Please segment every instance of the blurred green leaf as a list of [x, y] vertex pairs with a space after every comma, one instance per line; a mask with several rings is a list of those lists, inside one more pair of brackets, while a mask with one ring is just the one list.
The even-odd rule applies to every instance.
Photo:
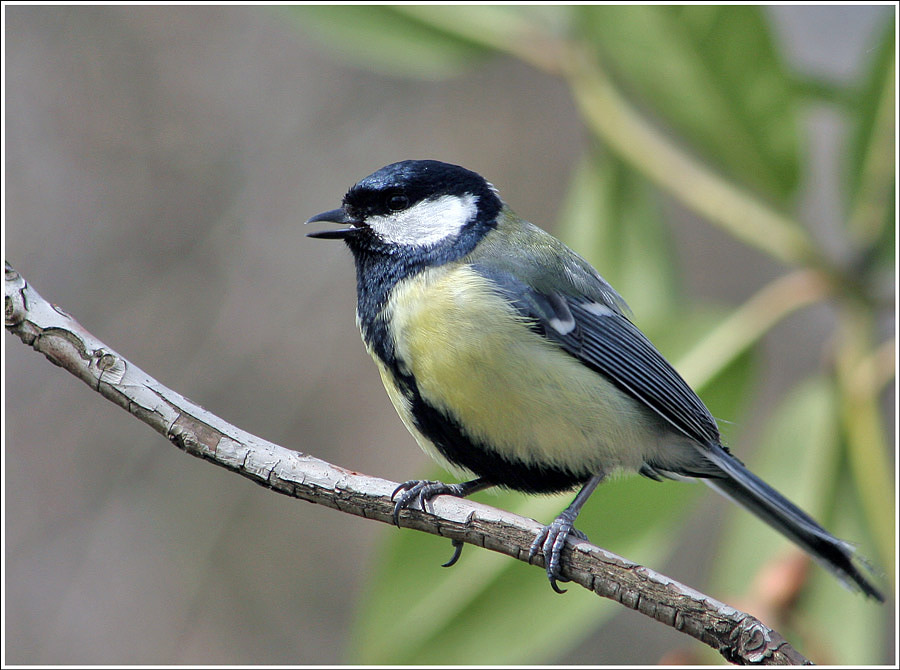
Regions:
[[884, 219], [881, 230], [881, 234], [879, 238], [873, 246], [874, 256], [873, 260], [877, 262], [882, 268], [893, 270], [895, 267], [895, 257], [897, 241], [896, 238], [897, 229], [896, 222], [896, 191], [892, 190], [890, 197], [884, 209]]
[[808, 73], [799, 73], [795, 71], [791, 73], [792, 86], [797, 95], [806, 103], [816, 104], [821, 103], [834, 105], [852, 110], [856, 105], [857, 91], [845, 84], [834, 82], [831, 78], [821, 77]]
[[[397, 11], [418, 19], [426, 24], [464, 39], [468, 39], [488, 49], [509, 53], [513, 44], [545, 39], [551, 36], [558, 39], [568, 33], [572, 15], [572, 7], [559, 4], [546, 6], [505, 4], [501, 5], [474, 4], [441, 5], [408, 4], [395, 7]], [[531, 45], [540, 49], [540, 43]]]
[[860, 92], [856, 97], [856, 119], [848, 154], [848, 168], [846, 176], [848, 183], [848, 192], [852, 200], [859, 191], [863, 168], [867, 154], [873, 149], [872, 142], [874, 138], [878, 113], [882, 101], [893, 88], [894, 78], [889, 76], [895, 66], [895, 32], [893, 22], [889, 22], [885, 27], [876, 47], [872, 49], [867, 71]]
[[894, 499], [896, 493], [893, 483], [894, 469], [891, 462], [887, 423], [882, 413], [875, 367], [887, 366], [884, 361], [879, 365], [875, 362], [874, 355], [876, 324], [872, 315], [863, 310], [849, 309], [844, 312], [838, 346], [835, 353], [836, 386], [839, 402], [839, 418], [848, 470], [856, 484], [855, 494], [865, 512], [868, 529], [878, 541], [878, 559], [885, 565], [893, 565], [895, 561], [896, 535], [896, 510], [885, 502]]
[[795, 189], [799, 178], [799, 143], [797, 99], [776, 49], [761, 7], [730, 5], [650, 6], [589, 6], [582, 6], [583, 20], [577, 23], [583, 35], [595, 45], [604, 64], [616, 74], [621, 84], [679, 133], [694, 144], [703, 156], [725, 169], [734, 178], [783, 203]]
[[[814, 567], [809, 582], [798, 605], [798, 621], [802, 620], [802, 626], [797, 627], [799, 637], [806, 636], [809, 652], [817, 663], [853, 666], [875, 665], [884, 661], [885, 637], [888, 631], [885, 619], [885, 607], [857, 593], [849, 593], [845, 588], [835, 587], [835, 578], [825, 570]], [[862, 556], [871, 557], [876, 555], [874, 543], [860, 535], [861, 529], [865, 528], [866, 522], [850, 477], [845, 470], [837, 474], [837, 485], [831, 491], [833, 513], [828, 516], [829, 530], [839, 537], [848, 539], [858, 546]], [[875, 578], [876, 584], [887, 585], [889, 580]]]
[[[438, 567], [451, 556], [449, 541], [408, 531], [390, 533], [374, 572], [357, 621], [351, 662], [399, 664], [508, 664], [541, 662], [572, 646], [619, 611], [619, 606], [574, 587], [563, 598], [552, 592], [542, 571], [505, 557], [467, 546], [460, 562], [449, 570]], [[679, 538], [678, 530], [691, 511], [691, 501], [708, 492], [705, 487], [677, 482], [653, 482], [640, 477], [615, 478], [602, 486], [585, 505], [578, 524], [593, 540], [609, 550], [658, 569], [664, 566]], [[754, 375], [751, 354], [739, 357], [702, 389], [704, 399], [716, 416], [738, 417]], [[482, 493], [472, 497], [485, 503], [547, 522], [571, 501], [572, 494], [550, 497], [528, 496], [514, 492]], [[661, 340], [662, 350], [680, 353], [724, 316], [707, 311], [682, 317]], [[428, 478], [446, 478], [445, 472], [434, 472]]]
[[855, 126], [846, 164], [848, 200], [851, 204], [851, 213], [848, 218], [848, 224], [858, 243], [874, 246], [878, 261], [885, 265], [893, 266], [895, 230], [895, 157], [896, 136], [895, 132], [896, 114], [895, 104], [896, 74], [894, 24], [890, 21], [874, 53], [861, 93], [857, 98]]
[[422, 21], [394, 7], [382, 5], [304, 5], [280, 7], [276, 10], [290, 16], [305, 33], [352, 64], [386, 74], [427, 79], [440, 79], [458, 74], [488, 53], [485, 49], [466, 39]]
[[614, 157], [596, 152], [581, 160], [575, 171], [563, 205], [558, 228], [559, 237], [593, 264], [629, 304], [642, 327], [647, 328], [666, 319], [681, 303], [681, 287], [675, 267], [672, 242], [661, 218], [655, 192], [646, 180]]

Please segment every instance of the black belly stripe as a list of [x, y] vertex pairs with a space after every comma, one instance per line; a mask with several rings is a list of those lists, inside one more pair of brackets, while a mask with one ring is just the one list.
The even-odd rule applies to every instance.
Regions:
[[550, 493], [569, 490], [587, 481], [594, 473], [586, 472], [576, 473], [550, 465], [540, 465], [507, 458], [468, 437], [455, 421], [423, 400], [411, 380], [407, 378], [403, 387], [409, 400], [414, 421], [418, 430], [430, 440], [441, 454], [452, 464], [462, 467], [499, 486], [529, 493]]

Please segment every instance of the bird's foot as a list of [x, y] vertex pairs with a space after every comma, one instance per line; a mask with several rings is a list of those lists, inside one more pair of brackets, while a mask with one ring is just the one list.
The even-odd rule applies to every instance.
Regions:
[[587, 537], [582, 531], [575, 529], [573, 525], [574, 519], [564, 512], [540, 531], [530, 547], [529, 556], [529, 562], [540, 552], [544, 555], [547, 576], [554, 591], [561, 594], [567, 591], [557, 586], [558, 581], [570, 581], [561, 575], [561, 555], [568, 538], [587, 541]]
[[[392, 515], [393, 523], [399, 527], [399, 514], [402, 509], [407, 509], [416, 502], [423, 512], [434, 497], [441, 495], [450, 495], [456, 497], [464, 497], [473, 490], [471, 481], [463, 484], [446, 484], [439, 481], [417, 480], [410, 480], [397, 487], [392, 494], [391, 499], [397, 498]], [[464, 543], [459, 540], [452, 540], [454, 552], [449, 561], [442, 565], [442, 567], [451, 567], [459, 560]]]
[[430, 507], [431, 500], [440, 495], [448, 495], [456, 497], [463, 497], [472, 491], [463, 484], [447, 484], [439, 481], [417, 480], [410, 480], [399, 485], [392, 494], [391, 499], [396, 499], [392, 517], [394, 525], [399, 526], [399, 516], [402, 509], [409, 509], [415, 504], [424, 512], [433, 511], [426, 508], [426, 504]]

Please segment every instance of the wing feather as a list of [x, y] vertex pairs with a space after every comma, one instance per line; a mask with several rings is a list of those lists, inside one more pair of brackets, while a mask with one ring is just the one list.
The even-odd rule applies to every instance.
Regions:
[[478, 271], [496, 283], [498, 289], [523, 316], [533, 321], [542, 334], [589, 367], [603, 375], [621, 389], [642, 403], [683, 435], [703, 445], [719, 445], [720, 437], [716, 423], [703, 403], [690, 387], [644, 335], [625, 315], [618, 305], [597, 301], [596, 295], [589, 297], [572, 286], [549, 292], [538, 291], [506, 271], [475, 266]]

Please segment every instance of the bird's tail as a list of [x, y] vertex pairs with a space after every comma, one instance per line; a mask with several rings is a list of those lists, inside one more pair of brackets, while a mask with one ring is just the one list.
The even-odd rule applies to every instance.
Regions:
[[861, 572], [854, 562], [855, 550], [852, 545], [833, 536], [803, 511], [744, 467], [742, 463], [725, 450], [717, 446], [710, 449], [703, 449], [703, 455], [721, 471], [723, 476], [713, 476], [704, 480], [709, 486], [738, 503], [795, 542], [850, 587], [856, 587], [867, 595], [881, 602], [885, 599]]

